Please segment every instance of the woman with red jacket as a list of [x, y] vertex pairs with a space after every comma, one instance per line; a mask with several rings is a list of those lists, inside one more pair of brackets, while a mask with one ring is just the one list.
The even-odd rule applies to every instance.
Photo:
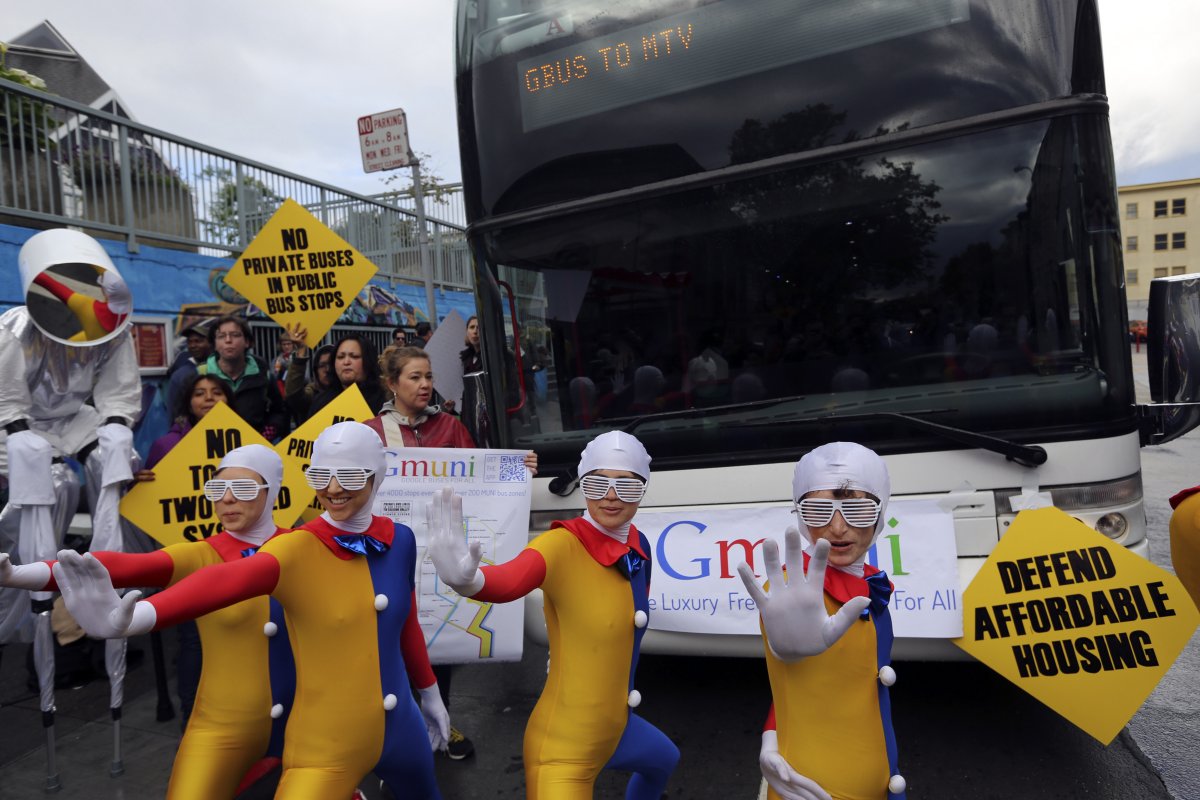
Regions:
[[476, 444], [464, 425], [454, 416], [441, 410], [439, 406], [430, 404], [433, 392], [433, 376], [428, 355], [420, 348], [408, 346], [389, 346], [379, 360], [381, 382], [390, 398], [384, 403], [379, 415], [365, 423], [376, 431], [387, 447], [411, 447], [474, 448]]
[[[467, 429], [459, 419], [430, 403], [433, 393], [433, 374], [428, 354], [416, 346], [389, 346], [380, 358], [381, 382], [391, 398], [385, 403], [379, 415], [365, 423], [378, 434], [386, 447], [476, 448], [475, 443]], [[447, 752], [450, 759], [459, 760], [473, 754], [473, 744], [460, 731], [452, 727]], [[450, 706], [449, 695], [451, 676], [451, 665], [434, 665], [434, 672], [446, 708]], [[535, 475], [537, 470], [537, 455], [531, 450], [525, 457], [525, 465]]]

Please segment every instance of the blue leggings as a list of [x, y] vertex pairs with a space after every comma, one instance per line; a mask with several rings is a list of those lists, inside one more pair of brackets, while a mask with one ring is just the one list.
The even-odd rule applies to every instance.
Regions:
[[679, 759], [679, 750], [667, 736], [637, 715], [630, 713], [625, 729], [615, 751], [604, 768], [633, 772], [625, 794], [626, 800], [659, 800]]

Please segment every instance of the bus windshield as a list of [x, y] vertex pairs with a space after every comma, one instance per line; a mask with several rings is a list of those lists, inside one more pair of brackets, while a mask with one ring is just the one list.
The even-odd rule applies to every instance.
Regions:
[[[993, 4], [963, 0], [829, 3], [762, 0], [480, 3], [474, 3], [478, 33], [460, 53], [464, 166], [485, 338], [493, 349], [493, 407], [508, 406], [507, 424], [494, 426], [506, 446], [535, 448], [546, 467], [573, 465], [583, 445], [600, 430], [634, 427], [662, 467], [786, 461], [831, 438], [853, 439], [884, 453], [945, 449], [948, 444], [885, 413], [916, 414], [940, 424], [1028, 443], [1120, 434], [1134, 430], [1110, 145], [1105, 111], [1091, 107], [990, 120], [985, 115], [1103, 88], [1097, 53], [1073, 51], [1076, 2]], [[549, 62], [583, 86], [577, 64], [603, 71], [603, 49], [635, 42], [634, 33], [671, 20], [676, 47], [687, 17], [697, 48], [708, 21], [734, 8], [759, 14], [742, 33], [787, 8], [830, 41], [807, 36], [791, 51], [766, 43], [744, 71], [703, 62], [650, 85], [590, 89], [590, 108], [558, 100], [537, 110], [529, 94], [570, 89]], [[983, 121], [935, 136], [904, 138], [906, 132], [974, 115]], [[529, 38], [552, 22], [562, 28], [546, 41]], [[497, 279], [513, 292], [513, 303], [501, 299]]]

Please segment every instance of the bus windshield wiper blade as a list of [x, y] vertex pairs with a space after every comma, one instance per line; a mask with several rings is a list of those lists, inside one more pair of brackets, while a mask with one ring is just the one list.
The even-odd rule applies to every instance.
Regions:
[[[952, 409], [925, 409], [906, 413], [894, 412], [876, 412], [840, 415], [836, 414], [788, 419], [789, 423], [799, 422], [805, 424], [833, 424], [885, 420], [892, 420], [951, 441], [1004, 455], [1006, 459], [1027, 467], [1036, 467], [1046, 463], [1049, 454], [1039, 445], [1025, 445], [996, 437], [934, 422], [921, 417], [925, 415], [949, 413]], [[682, 419], [741, 411], [750, 408], [765, 408], [804, 398], [800, 396], [771, 399], [746, 403], [654, 413], [636, 417], [619, 429], [630, 434], [643, 424], [671, 419]], [[566, 496], [574, 490], [578, 477], [573, 466], [563, 475], [558, 476], [551, 481], [549, 490], [561, 496]], [[777, 419], [768, 424], [779, 424]]]
[[[1025, 445], [996, 437], [934, 422], [921, 417], [928, 415], [948, 413], [953, 409], [925, 409], [906, 413], [885, 411], [842, 415], [836, 414], [794, 419], [788, 422], [821, 423], [858, 422], [884, 419], [896, 421], [955, 442], [981, 448], [1004, 456], [1009, 460], [1027, 467], [1035, 467], [1046, 463], [1048, 456], [1044, 448], [1037, 445]], [[630, 434], [643, 423], [671, 418], [683, 418], [744, 410], [750, 408], [764, 408], [804, 398], [800, 397], [785, 397], [747, 403], [653, 414], [636, 418], [620, 429]]]
[[[604, 421], [614, 425], [614, 429], [630, 433], [645, 423], [665, 420], [703, 417], [757, 408], [765, 408], [804, 398], [804, 396], [791, 396], [726, 405], [659, 412], [636, 416], [622, 426], [618, 425], [624, 418], [615, 418]], [[568, 496], [579, 482], [575, 467], [569, 467], [565, 473], [552, 479], [548, 487], [551, 492], [561, 496]]]
[[[1048, 456], [1047, 451], [1039, 445], [1025, 445], [996, 437], [934, 422], [907, 413], [893, 412], [872, 412], [863, 414], [829, 415], [813, 418], [812, 422], [828, 423], [866, 421], [884, 419], [893, 420], [952, 441], [980, 448], [1003, 455], [1009, 460], [1027, 467], [1036, 467], [1046, 463]], [[932, 413], [930, 410], [918, 413]]]

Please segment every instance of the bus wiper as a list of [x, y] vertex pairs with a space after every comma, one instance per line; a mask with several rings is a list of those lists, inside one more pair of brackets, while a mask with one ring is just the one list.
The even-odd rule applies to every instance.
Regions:
[[[927, 415], [950, 413], [951, 409], [926, 409], [907, 413], [893, 412], [876, 412], [843, 415], [833, 414], [787, 420], [809, 424], [832, 424], [884, 420], [892, 420], [935, 435], [947, 440], [997, 453], [1018, 464], [1032, 468], [1046, 463], [1048, 456], [1047, 451], [1039, 445], [1024, 445], [1000, 438], [934, 422], [921, 417]], [[681, 419], [740, 411], [750, 408], [764, 408], [804, 398], [804, 395], [720, 406], [654, 413], [636, 417], [619, 429], [630, 434], [643, 424], [668, 419]], [[548, 489], [559, 496], [568, 496], [579, 482], [574, 466], [564, 473], [552, 479]]]
[[[893, 420], [958, 443], [976, 447], [1003, 455], [1008, 460], [1030, 468], [1045, 464], [1048, 458], [1047, 450], [1039, 445], [1025, 445], [996, 437], [938, 423], [909, 414], [896, 412], [873, 412], [864, 414], [830, 415], [807, 420], [813, 422], [849, 422], [885, 419]], [[933, 413], [928, 411], [916, 413]]]
[[[647, 422], [674, 419], [684, 419], [696, 417], [705, 417], [753, 408], [764, 408], [804, 398], [802, 396], [790, 396], [735, 404], [652, 413], [633, 417], [623, 426], [617, 426], [624, 418], [618, 417], [606, 421], [614, 425], [614, 429], [629, 433]], [[576, 467], [569, 467], [564, 473], [557, 476], [550, 481], [548, 488], [554, 494], [565, 497], [573, 492], [578, 482]]]

